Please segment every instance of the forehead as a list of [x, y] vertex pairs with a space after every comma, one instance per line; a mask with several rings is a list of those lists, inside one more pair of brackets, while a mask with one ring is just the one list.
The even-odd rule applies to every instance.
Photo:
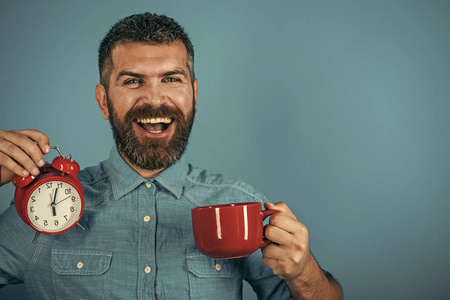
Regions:
[[128, 42], [126, 43], [120, 43], [113, 48], [111, 55], [113, 66], [113, 73], [125, 70], [132, 70], [137, 71], [140, 69], [148, 71], [152, 70], [157, 71], [161, 69], [165, 70], [175, 68], [187, 70], [187, 52], [183, 42], [176, 42], [169, 44], [162, 44], [152, 45], [141, 43]]

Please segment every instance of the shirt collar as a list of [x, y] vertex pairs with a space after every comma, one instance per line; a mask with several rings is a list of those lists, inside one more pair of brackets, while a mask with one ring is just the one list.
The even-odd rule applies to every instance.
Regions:
[[172, 165], [163, 171], [153, 179], [162, 185], [162, 186], [174, 195], [175, 195], [177, 199], [181, 196], [185, 182], [186, 177], [188, 170], [188, 164], [182, 157]]
[[152, 179], [143, 178], [122, 158], [117, 149], [118, 148], [114, 146], [110, 154], [109, 161], [109, 172], [114, 198], [117, 200], [137, 187], [142, 183], [156, 181], [162, 186], [178, 198], [180, 197], [183, 190], [186, 175], [188, 171], [188, 166], [183, 157], [166, 169], [162, 171], [159, 175]]

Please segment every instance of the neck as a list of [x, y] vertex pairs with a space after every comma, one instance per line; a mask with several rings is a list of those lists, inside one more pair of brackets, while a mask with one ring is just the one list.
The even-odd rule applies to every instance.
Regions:
[[121, 156], [127, 163], [129, 165], [142, 177], [145, 178], [153, 178], [155, 177], [163, 171], [165, 169], [151, 170], [147, 170], [133, 164], [127, 159], [125, 155], [124, 156], [120, 150], [119, 151], [119, 152]]

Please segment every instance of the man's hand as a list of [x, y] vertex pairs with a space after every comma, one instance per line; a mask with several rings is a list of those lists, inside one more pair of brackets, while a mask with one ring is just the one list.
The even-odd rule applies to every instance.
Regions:
[[308, 231], [306, 227], [301, 223], [297, 219], [286, 204], [282, 202], [274, 203], [264, 203], [266, 209], [278, 210], [279, 212], [272, 215], [268, 224], [265, 229], [265, 237], [273, 242], [262, 248], [263, 262], [272, 269], [274, 273], [286, 281], [294, 299], [318, 299], [322, 300], [335, 299], [342, 299], [342, 292], [338, 283], [332, 278], [328, 278], [317, 263], [310, 252]]
[[50, 151], [50, 147], [49, 138], [42, 132], [35, 130], [4, 131], [0, 129], [0, 186], [11, 181], [14, 174], [25, 177], [31, 174], [35, 176], [39, 174], [39, 171], [37, 167], [43, 166], [45, 162], [43, 155]]
[[301, 223], [297, 219], [286, 204], [282, 202], [275, 203], [277, 204], [265, 203], [264, 205], [266, 209], [273, 209], [280, 212], [271, 216], [269, 224], [265, 227], [265, 237], [273, 242], [262, 248], [263, 259], [264, 263], [271, 268], [275, 274], [284, 279], [292, 279], [297, 277], [303, 272], [311, 257], [309, 249], [309, 240], [307, 228]]

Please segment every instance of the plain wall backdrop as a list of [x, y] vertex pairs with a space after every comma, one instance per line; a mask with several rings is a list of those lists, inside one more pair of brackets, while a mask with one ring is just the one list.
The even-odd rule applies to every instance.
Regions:
[[[449, 212], [450, 204], [450, 1], [80, 1], [24, 1], [1, 0], [0, 8], [0, 128], [5, 130], [35, 128], [45, 132], [65, 154], [71, 153], [83, 168], [108, 158], [113, 142], [108, 122], [103, 119], [94, 98], [94, 86], [98, 82], [97, 49], [100, 41], [113, 23], [127, 15], [147, 11], [167, 14], [181, 23], [190, 35], [196, 51], [195, 66], [199, 84], [198, 111], [187, 155], [188, 160], [196, 166], [244, 180], [265, 194], [272, 202], [285, 201], [309, 230], [311, 250], [321, 265], [331, 271], [342, 285], [347, 300], [448, 299], [450, 290], [448, 270], [450, 266]], [[28, 299], [23, 285], [5, 287], [0, 290], [0, 299]], [[10, 184], [0, 188], [0, 211], [6, 210], [13, 197], [14, 187]], [[244, 299], [254, 299], [251, 289], [245, 284]]]

